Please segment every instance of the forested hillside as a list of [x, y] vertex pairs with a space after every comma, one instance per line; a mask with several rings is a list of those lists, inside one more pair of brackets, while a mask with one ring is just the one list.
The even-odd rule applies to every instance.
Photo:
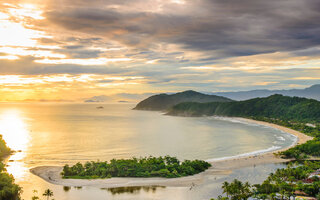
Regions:
[[236, 117], [263, 117], [280, 119], [285, 120], [290, 120], [302, 122], [320, 122], [320, 102], [312, 99], [301, 98], [297, 97], [291, 97], [279, 95], [274, 95], [264, 98], [257, 98], [244, 101], [224, 102], [197, 103], [193, 102], [180, 103], [172, 107], [168, 113], [169, 115], [190, 116], [210, 116], [214, 115]]

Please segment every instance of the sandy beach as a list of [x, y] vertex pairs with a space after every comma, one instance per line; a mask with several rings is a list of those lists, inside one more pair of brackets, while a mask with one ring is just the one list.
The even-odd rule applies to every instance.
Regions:
[[[186, 177], [169, 179], [167, 178], [122, 178], [100, 179], [89, 180], [83, 179], [62, 179], [60, 174], [62, 170], [62, 166], [42, 166], [30, 169], [32, 173], [53, 184], [67, 186], [90, 186], [102, 188], [128, 187], [131, 186], [160, 186], [183, 187], [189, 187], [194, 184], [201, 184], [207, 176], [213, 176], [217, 178], [230, 174], [233, 170], [245, 167], [256, 166], [256, 165], [272, 163], [281, 163], [289, 160], [279, 158], [274, 155], [274, 153], [285, 150], [284, 148], [280, 150], [272, 151], [264, 153], [259, 153], [248, 156], [243, 156], [220, 160], [208, 160], [213, 165], [206, 171], [196, 175]], [[297, 131], [284, 127], [278, 125], [265, 122], [242, 118], [232, 118], [242, 122], [251, 123], [272, 127], [293, 135], [297, 138], [297, 142], [293, 145], [305, 143], [313, 138]]]

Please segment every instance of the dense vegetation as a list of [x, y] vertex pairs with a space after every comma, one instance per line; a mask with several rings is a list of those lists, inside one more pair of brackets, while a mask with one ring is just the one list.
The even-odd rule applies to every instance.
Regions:
[[291, 129], [296, 130], [310, 136], [315, 137], [320, 137], [320, 121], [316, 122], [313, 122], [313, 124], [311, 124], [303, 122], [296, 120], [297, 121], [289, 120], [283, 120], [275, 118], [259, 117], [250, 117], [251, 119], [268, 122], [270, 123], [277, 124], [281, 126], [287, 127]]
[[161, 94], [152, 96], [138, 103], [134, 109], [139, 110], [154, 110], [161, 111], [166, 110], [177, 104], [184, 102], [197, 102], [201, 103], [210, 102], [229, 102], [233, 100], [224, 97], [213, 95], [208, 95], [189, 90], [190, 91], [186, 91], [174, 94]]
[[62, 174], [63, 178], [70, 178], [89, 179], [100, 178], [123, 177], [161, 177], [172, 178], [185, 176], [192, 175], [202, 172], [209, 168], [211, 165], [205, 161], [197, 160], [192, 161], [186, 160], [181, 162], [175, 157], [166, 156], [164, 157], [152, 157], [125, 159], [120, 159], [118, 160], [114, 159], [109, 162], [87, 162], [84, 164], [78, 163], [70, 167], [68, 164], [64, 166]]
[[320, 198], [320, 179], [317, 177], [312, 177], [308, 183], [306, 183], [306, 180], [310, 174], [320, 168], [320, 161], [307, 161], [303, 163], [289, 163], [286, 169], [277, 169], [276, 173], [271, 173], [267, 179], [261, 184], [250, 185], [249, 183], [243, 183], [240, 181], [235, 179], [232, 183], [224, 182], [222, 188], [224, 193], [226, 197], [219, 196], [218, 199], [229, 199], [233, 200], [248, 199], [249, 197], [253, 197], [259, 199], [279, 199], [274, 197], [278, 196], [281, 199], [290, 199], [290, 197], [296, 196], [295, 192], [304, 193], [309, 196], [314, 197]]
[[8, 147], [7, 146], [5, 141], [3, 139], [1, 134], [0, 136], [0, 158], [2, 158], [6, 156], [11, 154], [12, 152], [12, 150]]
[[309, 141], [303, 144], [298, 145], [285, 151], [279, 153], [284, 158], [294, 158], [298, 160], [300, 160], [308, 158], [308, 156], [312, 156], [319, 157], [320, 155], [320, 138], [316, 138], [314, 139]]
[[[20, 199], [21, 188], [17, 185], [14, 183], [14, 179], [12, 175], [9, 175], [6, 171], [5, 166], [1, 161], [0, 163], [0, 199], [7, 200], [15, 200]], [[1, 135], [0, 136], [0, 158], [3, 158], [3, 156], [7, 156], [8, 155], [12, 152], [11, 149], [6, 146], [6, 144]]]
[[293, 121], [289, 121], [281, 120], [273, 118], [259, 117], [251, 117], [256, 120], [264, 121], [276, 124], [290, 128], [306, 134], [307, 135], [314, 137], [314, 139], [303, 144], [298, 145], [289, 149], [285, 151], [280, 152], [279, 155], [284, 158], [293, 158], [297, 160], [300, 160], [308, 158], [310, 156], [320, 157], [320, 124], [318, 123], [313, 124], [309, 124]]
[[279, 95], [273, 95], [265, 98], [257, 98], [244, 101], [226, 102], [217, 102], [203, 103], [187, 102], [178, 104], [172, 107], [168, 113], [170, 115], [193, 116], [210, 116], [217, 115], [221, 116], [240, 117], [262, 117], [273, 118], [290, 121], [309, 122], [320, 122], [320, 102], [312, 99], [301, 98], [297, 97], [290, 97]]

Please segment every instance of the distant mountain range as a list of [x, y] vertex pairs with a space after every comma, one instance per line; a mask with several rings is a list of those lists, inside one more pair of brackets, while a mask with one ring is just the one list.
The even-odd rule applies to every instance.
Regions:
[[212, 102], [229, 102], [234, 101], [228, 98], [215, 95], [212, 95], [204, 94], [190, 90], [174, 94], [162, 94], [154, 95], [138, 103], [134, 109], [139, 110], [145, 110], [162, 111], [166, 110], [177, 104], [184, 102], [197, 102], [201, 103]]
[[255, 90], [249, 91], [229, 92], [223, 92], [209, 93], [216, 95], [226, 97], [231, 99], [240, 101], [241, 100], [246, 100], [259, 97], [267, 97], [276, 94], [280, 94], [285, 96], [289, 96], [293, 97], [293, 96], [309, 98], [314, 99], [320, 101], [320, 84], [318, 84], [304, 89], [300, 89], [280, 90]]
[[84, 102], [89, 103], [94, 103], [110, 101], [112, 99], [108, 96], [104, 95], [99, 95], [101, 96], [94, 96], [88, 99], [84, 100]]

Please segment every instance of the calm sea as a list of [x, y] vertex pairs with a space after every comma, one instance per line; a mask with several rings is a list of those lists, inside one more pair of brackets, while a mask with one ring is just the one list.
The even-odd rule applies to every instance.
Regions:
[[[42, 104], [0, 104], [0, 132], [10, 147], [18, 152], [9, 158], [7, 170], [14, 175], [16, 182], [22, 186], [24, 191], [22, 195], [24, 199], [31, 199], [33, 190], [38, 190], [41, 196], [43, 190], [49, 188], [53, 190], [55, 200], [119, 199], [133, 199], [137, 200], [148, 199], [184, 199], [207, 199], [219, 195], [220, 182], [237, 177], [241, 179], [255, 181], [261, 181], [270, 172], [282, 165], [266, 165], [237, 170], [224, 179], [217, 180], [213, 177], [209, 177], [203, 184], [192, 189], [181, 187], [156, 187], [105, 189], [87, 187], [79, 188], [69, 188], [50, 184], [29, 173], [30, 168], [47, 165], [54, 166], [94, 160], [109, 160], [113, 158], [127, 158], [153, 155], [154, 156], [175, 156], [182, 160], [187, 159], [215, 159], [253, 152], [267, 150], [289, 146], [295, 140], [292, 136], [272, 128], [250, 124], [245, 124], [211, 117], [195, 118], [190, 118], [166, 116], [159, 112], [137, 111], [131, 109], [134, 105], [124, 104], [54, 104], [40, 103]], [[103, 106], [103, 109], [98, 109], [97, 106]]]

